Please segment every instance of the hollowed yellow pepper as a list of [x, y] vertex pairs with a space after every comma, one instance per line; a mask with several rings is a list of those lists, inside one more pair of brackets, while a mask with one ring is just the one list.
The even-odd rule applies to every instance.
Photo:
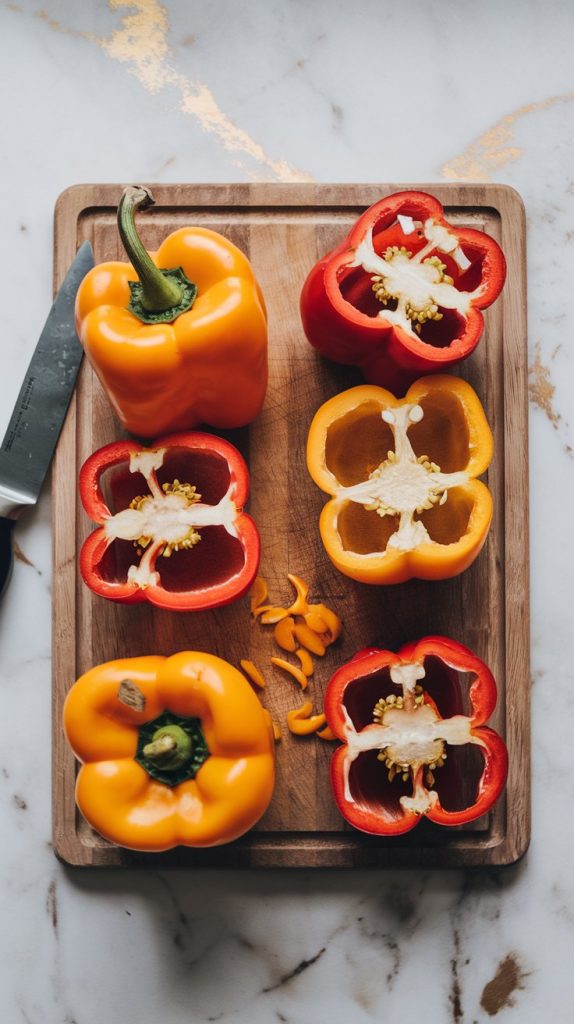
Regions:
[[320, 530], [325, 550], [336, 567], [348, 577], [370, 584], [397, 584], [413, 577], [438, 580], [455, 576], [471, 565], [483, 546], [491, 522], [493, 505], [489, 489], [476, 478], [488, 468], [493, 452], [493, 438], [480, 402], [471, 385], [458, 378], [437, 375], [422, 378], [413, 384], [403, 400], [374, 385], [357, 386], [327, 401], [316, 413], [308, 435], [307, 464], [313, 480], [331, 497], [321, 512]]
[[64, 708], [64, 730], [76, 756], [83, 763], [77, 778], [76, 798], [79, 809], [92, 827], [113, 843], [136, 851], [164, 851], [177, 846], [206, 847], [224, 844], [241, 836], [256, 823], [270, 803], [274, 781], [274, 739], [270, 717], [241, 673], [216, 655], [185, 651], [166, 658], [154, 656], [116, 660], [95, 667], [82, 676], [69, 691]]
[[155, 254], [146, 251], [135, 230], [134, 212], [155, 202], [148, 189], [138, 186], [125, 189], [118, 210], [118, 229], [131, 263], [109, 262], [99, 264], [86, 276], [77, 294], [76, 311], [77, 332], [87, 355], [125, 429], [144, 439], [205, 424], [219, 429], [236, 428], [249, 423], [262, 408], [267, 386], [267, 323], [264, 299], [249, 262], [239, 249], [220, 234], [203, 227], [184, 227], [167, 236]]

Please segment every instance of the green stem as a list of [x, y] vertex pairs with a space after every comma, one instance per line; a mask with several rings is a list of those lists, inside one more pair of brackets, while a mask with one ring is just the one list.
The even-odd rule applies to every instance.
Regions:
[[168, 735], [164, 735], [144, 746], [142, 753], [148, 758], [152, 760], [159, 760], [164, 757], [167, 753], [171, 753], [177, 746], [175, 739]]
[[155, 203], [152, 193], [145, 186], [129, 186], [124, 189], [118, 208], [117, 219], [119, 233], [126, 252], [139, 278], [138, 282], [130, 282], [131, 300], [129, 306], [130, 311], [145, 323], [152, 323], [172, 321], [183, 312], [191, 308], [197, 294], [197, 287], [186, 278], [181, 268], [159, 269], [150, 257], [137, 232], [135, 221], [135, 213], [137, 209], [145, 209]]
[[145, 759], [165, 771], [174, 771], [182, 767], [191, 757], [193, 750], [191, 739], [185, 731], [178, 724], [164, 726], [156, 731], [153, 736], [152, 741], [144, 746], [142, 752]]
[[121, 239], [128, 256], [142, 284], [141, 301], [143, 308], [152, 312], [162, 312], [180, 303], [182, 292], [181, 288], [174, 282], [165, 277], [151, 259], [139, 237], [135, 224], [135, 211], [139, 208], [145, 208], [156, 203], [148, 188], [137, 186], [128, 186], [123, 192], [118, 209], [118, 227]]
[[147, 773], [152, 779], [173, 788], [195, 776], [210, 754], [201, 726], [201, 721], [196, 718], [178, 716], [167, 710], [156, 718], [146, 722], [140, 727], [135, 760]]

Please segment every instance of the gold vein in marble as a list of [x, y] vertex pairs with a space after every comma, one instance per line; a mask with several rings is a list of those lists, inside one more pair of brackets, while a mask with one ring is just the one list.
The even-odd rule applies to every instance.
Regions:
[[58, 21], [50, 16], [45, 10], [39, 10], [35, 12], [35, 17], [41, 20], [45, 21], [48, 26], [55, 31], [60, 32], [67, 32], [63, 25]]
[[[34, 17], [39, 20], [45, 22], [50, 29], [61, 34], [69, 35], [75, 38], [86, 38], [86, 33], [76, 30], [64, 25], [59, 21], [53, 18], [45, 9], [40, 9], [34, 12]], [[13, 10], [24, 14], [23, 9], [14, 4], [8, 6]]]
[[[121, 17], [120, 26], [107, 37], [72, 29], [53, 18], [43, 8], [34, 12], [34, 16], [45, 23], [51, 30], [94, 42], [112, 59], [129, 66], [129, 70], [149, 92], [156, 93], [171, 86], [180, 92], [180, 111], [196, 117], [204, 131], [213, 133], [228, 150], [244, 154], [269, 171], [276, 180], [287, 182], [314, 181], [312, 175], [299, 170], [284, 160], [273, 160], [251, 136], [232, 121], [219, 106], [211, 90], [202, 82], [192, 80], [177, 70], [168, 40], [169, 26], [166, 7], [157, 0], [108, 0], [109, 9], [114, 12], [120, 8], [127, 8], [135, 12]], [[235, 164], [255, 181], [259, 176], [236, 159]], [[8, 9], [18, 13], [26, 13], [17, 3], [7, 3]], [[196, 38], [188, 35], [182, 42], [188, 46]]]
[[531, 402], [543, 410], [556, 430], [560, 419], [560, 415], [555, 409], [553, 403], [555, 387], [552, 383], [549, 369], [542, 362], [541, 357], [540, 344], [536, 344], [535, 359], [529, 370], [529, 395]]
[[487, 182], [492, 180], [492, 175], [502, 167], [518, 160], [522, 154], [522, 148], [513, 144], [513, 131], [518, 120], [533, 112], [546, 109], [557, 104], [569, 102], [574, 99], [574, 93], [566, 93], [528, 104], [505, 116], [492, 127], [488, 129], [460, 155], [443, 165], [441, 172], [445, 178], [460, 181], [478, 181]]
[[133, 12], [122, 17], [119, 28], [115, 29], [108, 38], [85, 33], [85, 37], [96, 43], [110, 58], [128, 66], [129, 70], [149, 93], [156, 93], [171, 86], [180, 93], [180, 111], [196, 117], [204, 131], [212, 133], [218, 138], [226, 149], [244, 154], [271, 172], [276, 179], [288, 182], [313, 180], [310, 176], [294, 168], [285, 160], [274, 161], [249, 134], [235, 124], [222, 110], [208, 86], [199, 81], [193, 81], [177, 70], [168, 40], [169, 26], [166, 8], [157, 0], [134, 0], [130, 4], [119, 0], [108, 0], [108, 7], [113, 11], [126, 6]]

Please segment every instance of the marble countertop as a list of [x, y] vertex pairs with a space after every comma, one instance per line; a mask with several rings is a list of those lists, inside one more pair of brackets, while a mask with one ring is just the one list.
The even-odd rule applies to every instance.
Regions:
[[566, 860], [574, 829], [562, 791], [574, 763], [574, 745], [568, 730], [574, 718], [572, 602], [568, 567], [574, 565], [574, 533], [566, 528], [574, 495], [574, 351], [566, 330], [574, 296], [568, 269], [574, 257], [574, 86], [571, 55], [574, 11], [568, 0], [456, 2], [361, 0], [345, 9], [327, 1], [165, 0], [3, 1], [0, 5], [0, 64], [5, 82], [0, 110], [3, 185], [0, 296], [2, 311], [1, 437], [51, 300], [53, 207], [59, 192], [77, 181], [500, 181], [514, 186], [525, 200], [528, 220], [533, 728], [533, 839], [527, 856], [512, 868], [479, 871], [285, 872], [75, 872], [57, 863], [50, 845], [50, 488], [18, 524], [15, 573], [0, 609], [0, 683], [2, 698], [0, 765], [0, 889], [4, 922], [0, 932], [0, 986], [5, 1024], [115, 1024], [133, 1020], [166, 1024], [216, 1021], [254, 1024], [396, 1020], [478, 1024], [488, 1020], [569, 1023], [574, 990], [570, 953], [574, 932], [574, 884]]

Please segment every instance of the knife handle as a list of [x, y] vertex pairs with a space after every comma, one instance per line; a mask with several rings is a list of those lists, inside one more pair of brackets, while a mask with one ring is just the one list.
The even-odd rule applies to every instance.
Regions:
[[0, 597], [2, 596], [10, 578], [13, 566], [13, 555], [12, 532], [14, 525], [14, 520], [6, 518], [0, 518]]

